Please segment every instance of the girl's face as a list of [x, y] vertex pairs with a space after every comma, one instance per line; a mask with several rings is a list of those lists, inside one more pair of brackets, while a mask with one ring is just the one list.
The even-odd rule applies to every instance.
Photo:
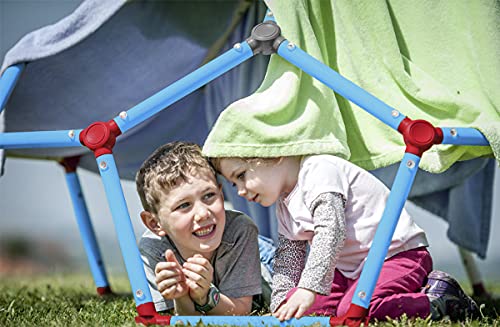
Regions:
[[281, 194], [290, 192], [295, 185], [295, 181], [290, 181], [293, 177], [281, 159], [261, 160], [252, 160], [248, 161], [238, 158], [223, 158], [220, 162], [220, 168], [222, 175], [236, 187], [239, 195], [251, 202], [256, 202], [266, 207], [270, 206], [279, 199]]

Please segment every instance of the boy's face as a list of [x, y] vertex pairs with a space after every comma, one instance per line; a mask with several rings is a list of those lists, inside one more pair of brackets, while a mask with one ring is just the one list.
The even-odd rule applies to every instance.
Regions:
[[287, 172], [283, 170], [281, 165], [268, 162], [247, 161], [237, 158], [223, 158], [220, 162], [220, 170], [223, 176], [237, 188], [238, 194], [251, 202], [256, 202], [266, 207], [270, 206], [277, 201], [280, 196], [284, 191]]
[[180, 179], [177, 186], [162, 195], [157, 216], [161, 230], [160, 234], [167, 234], [175, 244], [183, 258], [187, 259], [198, 253], [209, 259], [220, 244], [225, 226], [225, 212], [222, 192], [213, 174], [208, 171], [200, 171], [189, 177], [187, 182]]

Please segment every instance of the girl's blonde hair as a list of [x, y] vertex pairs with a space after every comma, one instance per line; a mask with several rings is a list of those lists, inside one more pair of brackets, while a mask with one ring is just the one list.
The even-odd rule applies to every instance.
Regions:
[[279, 161], [283, 157], [209, 157], [208, 159], [212, 166], [213, 166], [217, 173], [221, 174], [220, 166], [221, 160], [226, 159], [239, 159], [248, 163], [253, 163], [257, 165], [262, 164], [268, 164], [273, 163]]

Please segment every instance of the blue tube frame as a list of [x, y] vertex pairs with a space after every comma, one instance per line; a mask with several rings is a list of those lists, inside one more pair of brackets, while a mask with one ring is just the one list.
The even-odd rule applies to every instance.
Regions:
[[82, 130], [43, 131], [37, 132], [18, 132], [0, 133], [0, 148], [6, 149], [17, 148], [39, 148], [62, 147], [81, 147], [82, 145], [79, 139], [79, 135]]
[[89, 214], [78, 176], [76, 172], [66, 172], [66, 180], [78, 226], [80, 234], [87, 257], [90, 268], [96, 287], [109, 287], [109, 284], [102, 258], [95, 234], [95, 233]]
[[360, 87], [348, 80], [332, 69], [311, 56], [287, 40], [285, 40], [280, 45], [277, 52], [283, 58], [326, 85], [334, 91], [364, 109], [387, 125], [396, 130], [401, 122], [405, 117], [395, 109], [386, 104]]
[[272, 12], [268, 9], [267, 10], [265, 16], [263, 20], [263, 22], [270, 21], [277, 23], [276, 22], [276, 21]]
[[462, 128], [458, 127], [454, 128], [446, 127], [442, 127], [441, 129], [443, 133], [443, 139], [442, 144], [467, 145], [487, 146], [490, 144], [485, 137], [481, 132], [476, 129], [472, 128]]
[[20, 77], [25, 67], [25, 64], [17, 64], [7, 68], [2, 75], [0, 79], [0, 113], [2, 112]]
[[96, 159], [104, 187], [114, 224], [121, 251], [132, 289], [132, 292], [137, 306], [149, 302], [153, 302], [147, 281], [140, 254], [136, 243], [136, 239], [121, 185], [120, 179], [114, 158], [112, 154], [104, 154]]
[[128, 110], [123, 117], [120, 116], [113, 118], [123, 133], [144, 121], [160, 111], [193, 92], [197, 89], [223, 74], [242, 63], [254, 55], [251, 48], [246, 42], [242, 42], [241, 44], [237, 45], [220, 56], [211, 61], [165, 88], [149, 98]]
[[391, 189], [389, 197], [370, 249], [364, 266], [359, 279], [357, 287], [353, 296], [352, 303], [365, 308], [369, 307], [371, 298], [389, 247], [400, 216], [414, 181], [415, 176], [418, 170], [420, 157], [406, 152], [400, 164], [400, 165]]
[[183, 325], [191, 324], [191, 326], [198, 326], [198, 323], [201, 322], [206, 325], [210, 324], [215, 325], [226, 324], [232, 326], [242, 326], [246, 327], [250, 326], [255, 327], [262, 326], [260, 327], [275, 326], [293, 326], [302, 327], [315, 326], [330, 327], [330, 317], [312, 317], [306, 316], [299, 319], [294, 318], [281, 322], [276, 318], [272, 316], [247, 316], [243, 317], [239, 316], [172, 316], [169, 324], [174, 325], [179, 322]]

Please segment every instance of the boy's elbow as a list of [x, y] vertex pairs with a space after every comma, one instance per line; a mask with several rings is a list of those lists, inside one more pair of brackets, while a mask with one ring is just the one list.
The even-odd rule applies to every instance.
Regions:
[[252, 301], [253, 297], [250, 296], [248, 297], [241, 298], [234, 300], [239, 302], [239, 305], [235, 306], [238, 308], [237, 312], [234, 313], [234, 315], [250, 315], [252, 307]]
[[[248, 315], [251, 313], [252, 305], [252, 301], [253, 297], [251, 296], [246, 296], [248, 297], [236, 298], [229, 298], [230, 300], [230, 304], [225, 310], [222, 314], [223, 315], [234, 316], [241, 316]], [[220, 313], [213, 312], [212, 314], [215, 315], [220, 315]]]

